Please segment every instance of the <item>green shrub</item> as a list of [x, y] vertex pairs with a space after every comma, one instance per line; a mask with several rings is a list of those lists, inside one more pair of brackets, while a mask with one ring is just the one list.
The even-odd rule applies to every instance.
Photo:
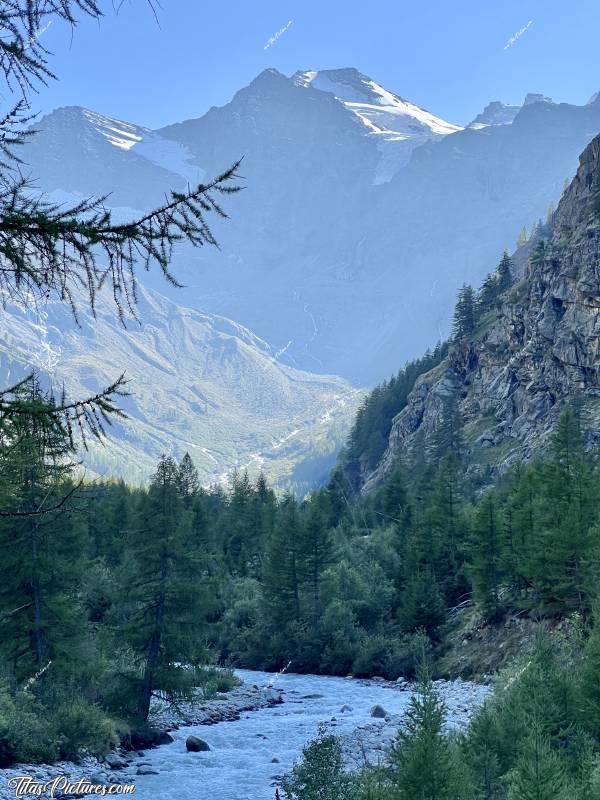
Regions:
[[321, 727], [317, 738], [306, 746], [303, 750], [302, 760], [295, 765], [291, 773], [285, 776], [282, 785], [284, 796], [287, 800], [353, 800], [356, 780], [344, 770], [341, 745], [338, 738], [327, 734], [325, 728]]
[[382, 635], [375, 635], [362, 637], [358, 654], [354, 660], [352, 668], [352, 673], [357, 677], [367, 677], [375, 675], [388, 677], [388, 668], [390, 660], [390, 649], [388, 640]]
[[82, 699], [75, 700], [57, 709], [51, 717], [51, 725], [58, 743], [60, 757], [69, 760], [77, 760], [81, 750], [85, 750], [95, 755], [107, 754], [119, 741], [116, 722], [97, 706]]
[[12, 694], [5, 686], [0, 688], [0, 767], [5, 767], [15, 761], [20, 761], [36, 763], [55, 761], [58, 755], [58, 748], [53, 739], [51, 727], [45, 709], [29, 691], [22, 691]]
[[390, 640], [390, 654], [387, 669], [387, 676], [393, 679], [401, 676], [409, 679], [416, 677], [419, 667], [425, 662], [430, 663], [433, 651], [432, 641], [422, 629], [415, 632]]
[[229, 691], [240, 684], [240, 680], [235, 675], [231, 669], [214, 667], [205, 667], [197, 671], [196, 676], [196, 685], [200, 690], [204, 699], [213, 699], [217, 694]]

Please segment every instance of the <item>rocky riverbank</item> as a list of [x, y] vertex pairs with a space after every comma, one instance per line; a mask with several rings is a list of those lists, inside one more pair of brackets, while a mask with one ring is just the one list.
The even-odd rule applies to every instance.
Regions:
[[[153, 773], [152, 766], [143, 750], [132, 750], [122, 746], [102, 759], [86, 756], [78, 764], [62, 761], [51, 765], [43, 764], [17, 764], [8, 769], [0, 770], [0, 800], [15, 800], [14, 780], [25, 776], [38, 784], [51, 784], [53, 780], [65, 778], [71, 786], [82, 779], [95, 785], [108, 787], [114, 784], [134, 784], [137, 776]], [[241, 713], [254, 711], [281, 703], [281, 695], [271, 687], [244, 683], [208, 701], [199, 696], [193, 701], [180, 704], [176, 707], [160, 701], [155, 702], [151, 711], [150, 724], [159, 732], [158, 743], [165, 744], [173, 741], [169, 733], [183, 726], [206, 725], [239, 720]], [[58, 783], [53, 797], [59, 798], [80, 797], [85, 795], [65, 792]], [[50, 797], [50, 790], [40, 797]]]
[[[357, 727], [351, 733], [341, 737], [345, 758], [350, 768], [358, 769], [368, 764], [376, 764], [382, 761], [403, 724], [403, 714], [388, 713], [384, 706], [376, 706], [371, 711], [372, 721]], [[487, 686], [460, 680], [440, 680], [433, 682], [446, 707], [446, 727], [448, 731], [466, 729], [474, 713], [485, 701], [492, 690]], [[412, 694], [415, 689], [414, 685], [400, 678], [395, 684], [381, 679], [374, 679], [396, 691]], [[348, 706], [340, 706], [340, 717], [347, 712]], [[339, 719], [333, 719], [329, 725], [335, 725]]]
[[[291, 675], [277, 676], [243, 671], [245, 683], [208, 701], [200, 698], [176, 707], [155, 701], [150, 722], [161, 734], [161, 743], [175, 742], [173, 748], [145, 749], [119, 748], [104, 759], [84, 758], [80, 764], [62, 762], [52, 765], [17, 765], [1, 772], [0, 800], [15, 798], [15, 791], [9, 787], [11, 778], [29, 776], [37, 783], [49, 783], [55, 778], [65, 776], [72, 785], [82, 778], [101, 787], [136, 784], [138, 797], [171, 797], [173, 775], [181, 784], [182, 798], [195, 797], [197, 784], [187, 785], [198, 766], [210, 764], [212, 777], [219, 779], [217, 764], [230, 779], [225, 785], [235, 784], [238, 763], [254, 763], [252, 771], [244, 770], [237, 780], [260, 780], [260, 760], [264, 760], [265, 782], [256, 791], [275, 786], [300, 755], [302, 746], [322, 722], [334, 734], [340, 735], [347, 763], [352, 768], [381, 761], [402, 724], [404, 713], [415, 687], [402, 679], [392, 682], [379, 678], [364, 680]], [[436, 687], [447, 706], [447, 729], [463, 729], [491, 691], [484, 685], [455, 680], [436, 682]], [[234, 726], [220, 726], [204, 734], [201, 726], [213, 726], [221, 722], [236, 722]], [[76, 797], [81, 795], [64, 792], [59, 788], [54, 797]], [[295, 722], [299, 729], [287, 742]], [[261, 709], [271, 709], [260, 714], [250, 713]], [[194, 747], [186, 746], [191, 739]]]

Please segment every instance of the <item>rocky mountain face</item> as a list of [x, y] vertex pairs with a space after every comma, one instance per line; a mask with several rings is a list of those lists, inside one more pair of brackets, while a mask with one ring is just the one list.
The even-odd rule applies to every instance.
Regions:
[[[219, 172], [243, 155], [244, 192], [224, 201], [231, 218], [214, 225], [222, 251], [179, 249], [172, 268], [186, 286], [185, 305], [236, 320], [273, 345], [289, 365], [326, 374], [340, 374], [357, 386], [376, 382], [447, 333], [455, 294], [462, 281], [479, 282], [513, 243], [524, 224], [530, 227], [560, 195], [564, 180], [575, 172], [578, 154], [600, 129], [600, 101], [581, 107], [552, 103], [538, 96], [522, 107], [510, 123], [460, 130], [353, 69], [300, 72], [291, 77], [267, 69], [223, 107], [210, 109], [204, 116], [153, 131], [82, 109], [60, 109], [36, 124], [40, 132], [22, 152], [39, 186], [58, 200], [111, 192], [107, 201], [122, 218], [160, 202], [168, 190]], [[179, 304], [181, 298], [148, 276], [149, 284]]]
[[75, 324], [68, 310], [58, 300], [37, 308], [8, 305], [0, 318], [0, 372], [3, 388], [14, 384], [34, 367], [57, 394], [63, 386], [70, 398], [85, 398], [115, 380], [125, 370], [130, 394], [118, 402], [129, 418], [114, 420], [104, 444], [91, 440], [88, 452], [81, 452], [88, 474], [105, 477], [120, 476], [133, 483], [147, 482], [163, 452], [181, 458], [186, 451], [191, 454], [204, 484], [226, 480], [235, 468], [246, 469], [254, 476], [262, 469], [274, 485], [295, 485], [301, 493], [323, 480], [339, 449], [361, 395], [341, 378], [306, 373], [279, 363], [270, 346], [242, 326], [227, 319], [180, 306], [153, 291], [141, 289], [139, 299], [139, 323], [131, 320], [122, 328], [110, 299], [100, 294], [95, 320], [82, 300], [78, 308], [79, 325]]
[[485, 316], [471, 340], [453, 345], [445, 362], [418, 379], [404, 409], [398, 414], [393, 423], [386, 452], [376, 470], [365, 478], [364, 492], [375, 486], [401, 457], [410, 460], [418, 448], [426, 450], [450, 406], [457, 411], [472, 472], [490, 468], [501, 471], [517, 461], [527, 460], [542, 448], [565, 403], [580, 397], [593, 432], [600, 422], [600, 135], [584, 150], [576, 176], [568, 187], [553, 217], [551, 237], [534, 254], [500, 309]]
[[492, 125], [502, 125], [511, 124], [523, 106], [506, 104], [500, 101], [492, 101], [480, 112], [468, 126], [473, 129], [480, 129]]

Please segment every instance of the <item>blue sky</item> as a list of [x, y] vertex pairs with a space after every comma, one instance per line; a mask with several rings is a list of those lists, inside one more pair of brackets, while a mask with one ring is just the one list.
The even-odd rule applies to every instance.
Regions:
[[[211, 105], [222, 105], [266, 67], [274, 67], [288, 75], [298, 69], [318, 69], [354, 66], [396, 93], [453, 122], [465, 124], [491, 99], [520, 102], [527, 91], [543, 92], [558, 101], [584, 103], [600, 86], [600, 2], [596, 0], [505, 0], [500, 4], [485, 0], [431, 0], [427, 3], [381, 0], [377, 3], [364, 0], [259, 0], [255, 2], [220, 0], [216, 4], [199, 0], [162, 0], [158, 25], [145, 0], [125, 0], [117, 15], [110, 3], [103, 3], [107, 16], [100, 22], [83, 21], [74, 32], [56, 23], [43, 33], [44, 44], [54, 52], [51, 65], [60, 79], [33, 99], [34, 107], [45, 112], [61, 105], [79, 104], [110, 115], [153, 127], [203, 114]], [[506, 42], [531, 21], [531, 26], [506, 50]], [[265, 51], [265, 44], [291, 21], [286, 31]]]

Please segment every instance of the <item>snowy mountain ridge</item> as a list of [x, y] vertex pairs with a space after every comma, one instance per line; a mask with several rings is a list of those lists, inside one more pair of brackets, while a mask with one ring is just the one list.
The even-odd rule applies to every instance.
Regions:
[[340, 103], [355, 115], [365, 127], [368, 134], [378, 138], [377, 145], [382, 157], [374, 180], [375, 184], [384, 183], [390, 180], [399, 169], [406, 164], [413, 150], [421, 144], [458, 131], [463, 128], [446, 121], [389, 91], [354, 68], [297, 72], [291, 77], [295, 85], [333, 94]]
[[[155, 130], [81, 108], [62, 108], [41, 119], [22, 153], [39, 188], [61, 203], [102, 195], [120, 222], [162, 203], [169, 192], [218, 174], [243, 156], [244, 191], [223, 203], [230, 218], [210, 221], [221, 250], [177, 247], [172, 269], [185, 288], [185, 305], [238, 321], [271, 345], [285, 363], [307, 370], [342, 375], [358, 386], [381, 380], [398, 365], [448, 333], [454, 294], [464, 280], [477, 285], [526, 224], [529, 228], [558, 198], [565, 179], [574, 173], [579, 153], [600, 128], [600, 102], [580, 106], [547, 102], [543, 95], [532, 96], [520, 108], [492, 104], [498, 113], [482, 130], [468, 128], [444, 134], [446, 124], [356, 70], [309, 70], [289, 76], [270, 68], [238, 90], [227, 105], [210, 108], [204, 115]], [[151, 272], [143, 281], [180, 305], [178, 293]]]

